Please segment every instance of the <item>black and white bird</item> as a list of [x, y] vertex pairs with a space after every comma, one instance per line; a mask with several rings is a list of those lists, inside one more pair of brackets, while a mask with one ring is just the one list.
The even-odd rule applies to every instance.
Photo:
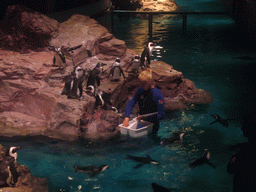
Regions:
[[64, 53], [62, 52], [62, 48], [55, 48], [54, 50], [55, 54], [53, 60], [53, 66], [56, 66], [60, 68], [61, 70], [61, 68], [65, 68], [67, 64], [66, 65], [66, 61]]
[[225, 119], [216, 114], [211, 115], [213, 114], [210, 115], [215, 118], [215, 119], [216, 120], [211, 123], [209, 124], [211, 125], [218, 122], [219, 123], [224, 126], [227, 127], [229, 126], [229, 122], [228, 121], [233, 119]]
[[139, 72], [139, 68], [140, 66], [142, 71], [143, 70], [143, 66], [145, 65], [141, 65], [140, 57], [139, 55], [135, 55], [131, 62], [128, 66], [126, 70], [126, 73], [130, 67], [131, 71], [131, 72], [136, 74]]
[[[154, 43], [153, 42], [149, 42], [143, 51], [141, 55], [141, 66], [145, 66], [147, 65], [148, 68], [150, 65], [150, 58], [152, 54], [154, 46]], [[145, 65], [145, 57], [147, 60], [147, 64]]]
[[178, 142], [183, 143], [183, 139], [185, 134], [184, 132], [175, 132], [172, 137], [163, 139], [164, 140], [159, 143], [164, 147], [175, 142]]
[[83, 92], [83, 88], [85, 85], [89, 76], [90, 70], [91, 69], [85, 69], [85, 70], [79, 66], [73, 71], [72, 71], [70, 75], [66, 76], [65, 81], [65, 85], [61, 93], [61, 95], [67, 95], [67, 98], [72, 99], [80, 98], [82, 96]]
[[7, 148], [5, 156], [8, 157], [13, 157], [15, 162], [16, 164], [17, 162], [17, 158], [18, 156], [17, 151], [22, 148], [18, 146], [11, 146]]
[[17, 156], [17, 150], [21, 147], [11, 146], [10, 147], [6, 149], [6, 152], [4, 157], [0, 162], [0, 186], [6, 186], [4, 185], [11, 186], [11, 187], [15, 185], [16, 182], [17, 184], [18, 178], [18, 174], [16, 168], [18, 154]]
[[108, 167], [108, 165], [102, 165], [98, 167], [96, 166], [86, 166], [84, 167], [75, 165], [74, 168], [75, 166], [76, 172], [88, 173], [87, 174], [91, 176], [89, 177], [93, 177], [97, 174], [101, 173], [107, 169]]
[[105, 64], [100, 62], [101, 63], [97, 63], [97, 65], [90, 71], [89, 76], [87, 82], [87, 86], [85, 87], [93, 86], [94, 88], [94, 89], [98, 87], [100, 84], [100, 76], [103, 72], [103, 66], [107, 64]]
[[124, 79], [125, 79], [125, 76], [120, 64], [120, 58], [116, 58], [115, 62], [113, 64], [109, 74], [108, 76], [109, 78], [111, 74], [112, 76], [111, 82], [112, 81], [120, 81], [122, 74]]
[[153, 164], [158, 165], [159, 163], [155, 160], [154, 160], [148, 155], [145, 157], [141, 157], [137, 156], [127, 155], [127, 159], [130, 159], [139, 163], [138, 165], [133, 168], [138, 168], [145, 164]]
[[189, 165], [191, 168], [205, 164], [207, 164], [211, 166], [215, 169], [216, 168], [213, 164], [209, 162], [210, 158], [210, 150], [209, 152], [208, 150], [204, 152], [203, 156], [191, 162]]

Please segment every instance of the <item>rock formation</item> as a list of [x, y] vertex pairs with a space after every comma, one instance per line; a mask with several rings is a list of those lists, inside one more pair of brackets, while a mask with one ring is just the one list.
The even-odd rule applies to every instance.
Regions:
[[[27, 36], [26, 41], [13, 41], [9, 45], [19, 44], [22, 48], [24, 44], [29, 53], [25, 53], [16, 46], [7, 46], [1, 43], [0, 56], [0, 133], [4, 137], [41, 135], [53, 138], [67, 140], [75, 140], [80, 138], [93, 139], [107, 139], [115, 137], [119, 133], [118, 124], [122, 122], [121, 115], [130, 96], [134, 94], [137, 89], [137, 76], [131, 74], [125, 73], [126, 79], [118, 83], [112, 83], [107, 77], [113, 63], [118, 56], [121, 60], [121, 66], [124, 70], [129, 64], [136, 53], [126, 48], [125, 42], [117, 39], [94, 20], [86, 16], [78, 15], [74, 15], [68, 20], [59, 24], [49, 18], [44, 22], [45, 16], [33, 12], [33, 15], [39, 16], [33, 18], [34, 23], [48, 23], [50, 30], [42, 34], [48, 34], [46, 38], [41, 39], [42, 30], [33, 30], [33, 34], [39, 34], [31, 36], [34, 42], [39, 39], [45, 49], [38, 53], [37, 48], [27, 42], [33, 41]], [[183, 78], [183, 74], [173, 69], [173, 67], [161, 61], [157, 62], [153, 61], [151, 65], [154, 73], [154, 79], [158, 87], [160, 87], [165, 99], [165, 103], [166, 110], [188, 109], [190, 104], [199, 103], [207, 104], [213, 101], [211, 94], [197, 88], [192, 81]], [[120, 114], [115, 113], [111, 110], [105, 111], [94, 107], [95, 100], [94, 96], [86, 93], [79, 99], [69, 99], [64, 95], [60, 94], [64, 85], [63, 79], [72, 72], [75, 66], [91, 69], [95, 67], [98, 62], [106, 63], [101, 78], [101, 84], [99, 88], [110, 95], [110, 100], [114, 106], [118, 109]], [[63, 70], [53, 66], [53, 60], [54, 52], [46, 48], [46, 46], [53, 48], [60, 48], [65, 52], [67, 66]], [[8, 36], [11, 40], [16, 37], [17, 33], [1, 33], [0, 38], [5, 41]], [[22, 19], [16, 18], [15, 22], [15, 26], [19, 26], [24, 24]], [[37, 29], [32, 22], [26, 22], [27, 28]], [[22, 13], [15, 13], [19, 15], [30, 15], [24, 10], [17, 9]], [[9, 51], [13, 48], [16, 51]]]
[[8, 7], [3, 20], [0, 23], [0, 47], [3, 47], [7, 49], [12, 50], [18, 51], [22, 53], [28, 52], [31, 50], [41, 50], [48, 45], [48, 41], [52, 38], [52, 33], [58, 30], [58, 23], [55, 19], [51, 19], [46, 16], [21, 5], [13, 5]]
[[142, 0], [142, 5], [140, 9], [138, 10], [141, 11], [174, 11], [178, 9], [178, 7], [175, 1], [173, 0], [174, 1], [166, 0], [156, 0], [152, 1], [154, 0], [144, 1]]

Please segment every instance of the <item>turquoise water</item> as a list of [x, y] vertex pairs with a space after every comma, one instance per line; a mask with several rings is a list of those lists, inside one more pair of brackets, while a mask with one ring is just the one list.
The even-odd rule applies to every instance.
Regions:
[[[172, 132], [181, 130], [186, 132], [183, 145], [175, 143], [164, 148], [157, 142], [149, 138], [129, 139], [121, 139], [120, 141], [101, 144], [86, 144], [78, 141], [69, 143], [61, 141], [50, 142], [43, 139], [36, 139], [18, 140], [14, 142], [0, 141], [4, 146], [17, 145], [23, 147], [18, 153], [18, 164], [24, 164], [30, 168], [32, 174], [38, 177], [45, 177], [49, 180], [49, 192], [68, 191], [73, 192], [77, 191], [90, 192], [149, 192], [153, 191], [150, 184], [154, 182], [177, 191], [195, 192], [208, 191], [232, 191], [232, 176], [226, 172], [226, 165], [233, 152], [227, 148], [237, 143], [245, 141], [241, 131], [239, 118], [246, 112], [251, 111], [255, 106], [254, 100], [255, 80], [255, 60], [238, 60], [237, 56], [248, 56], [256, 58], [254, 49], [248, 48], [238, 41], [239, 35], [233, 21], [228, 16], [206, 15], [192, 15], [188, 17], [187, 35], [182, 34], [182, 21], [180, 16], [162, 17], [154, 17], [153, 41], [160, 47], [153, 52], [152, 59], [164, 61], [183, 73], [184, 77], [193, 81], [197, 87], [213, 94], [214, 100], [210, 105], [191, 105], [189, 110], [174, 112], [167, 112], [166, 117], [161, 123], [159, 134], [161, 139], [171, 136]], [[139, 18], [132, 18], [122, 21], [115, 17], [115, 23], [114, 34], [116, 38], [124, 40], [129, 48], [135, 50], [139, 55], [148, 41], [147, 26], [147, 20]], [[195, 1], [176, 0], [177, 4], [182, 6], [182, 10], [195, 10], [210, 11], [223, 10], [222, 6], [215, 1], [205, 0]], [[91, 178], [84, 173], [75, 172], [74, 165], [82, 166], [107, 164], [109, 168], [103, 173]], [[191, 169], [188, 165], [192, 160], [201, 156], [207, 148], [211, 153], [211, 162], [216, 166], [216, 170], [207, 165]], [[143, 156], [150, 155], [152, 159], [157, 160], [160, 165], [144, 165], [140, 168], [134, 169], [137, 163], [126, 158], [127, 155]], [[227, 128], [219, 124], [209, 125], [214, 119], [209, 114], [218, 114], [224, 118], [233, 119]]]

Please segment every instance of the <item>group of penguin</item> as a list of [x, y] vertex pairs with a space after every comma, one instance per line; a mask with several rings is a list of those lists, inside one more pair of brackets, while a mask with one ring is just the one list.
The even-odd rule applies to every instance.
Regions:
[[18, 180], [18, 176], [19, 176], [16, 168], [17, 164], [17, 150], [21, 148], [19, 147], [12, 146], [7, 149], [5, 154], [0, 162], [0, 187], [2, 187], [9, 186], [14, 187]]
[[[110, 106], [113, 108], [108, 96], [103, 91], [98, 88], [100, 85], [100, 76], [103, 72], [103, 68], [106, 64], [99, 62], [92, 70], [88, 68], [84, 69], [79, 66], [72, 71], [70, 75], [66, 76], [64, 80], [65, 84], [63, 89], [60, 95], [67, 95], [67, 99], [78, 99], [82, 97], [84, 86], [88, 91], [88, 92], [94, 96], [96, 100], [95, 105], [100, 106], [105, 109]], [[132, 73], [138, 73], [140, 68], [143, 70], [144, 67], [149, 67], [150, 63], [150, 59], [154, 46], [153, 42], [149, 42], [147, 46], [143, 51], [141, 57], [139, 55], [135, 55], [130, 64], [127, 68], [126, 71], [130, 68]], [[122, 75], [125, 80], [125, 76], [120, 64], [120, 58], [116, 58], [114, 62], [108, 75], [108, 79], [112, 75], [111, 81], [116, 82], [120, 81]], [[57, 58], [65, 63], [65, 57], [60, 48], [55, 50], [60, 57], [54, 57], [54, 62], [56, 62]], [[145, 58], [147, 62], [145, 63]]]
[[[21, 147], [12, 146], [5, 150], [5, 154], [0, 162], [0, 187], [10, 186], [14, 187], [18, 180], [18, 173], [16, 168], [17, 166], [17, 151]], [[84, 167], [75, 165], [75, 171], [86, 173], [92, 177], [104, 171], [108, 168], [108, 165], [102, 165], [98, 167], [96, 166], [86, 166]], [[138, 163], [134, 168], [138, 168], [145, 164], [153, 164], [158, 165], [159, 163], [148, 155], [145, 157], [127, 155], [127, 159], [133, 160]], [[189, 165], [192, 168], [200, 165], [207, 164], [215, 168], [217, 168], [209, 161], [210, 157], [210, 151], [206, 150], [203, 155], [203, 156], [191, 162]], [[174, 133], [174, 136], [169, 138], [164, 139], [160, 144], [164, 147], [174, 142], [183, 142], [183, 138], [186, 133], [180, 132], [176, 132], [178, 133]], [[215, 123], [219, 123], [227, 128], [229, 119], [225, 119], [216, 114], [213, 115], [210, 115], [215, 119], [210, 125]], [[166, 188], [155, 183], [151, 183], [152, 189], [153, 187], [154, 192], [162, 192], [167, 191], [165, 192], [171, 191]]]
[[[107, 169], [109, 165], [102, 165], [98, 167], [94, 166], [87, 166], [83, 167], [75, 165], [76, 173], [77, 171], [79, 172], [86, 173], [91, 176], [89, 177], [93, 177], [97, 174], [101, 173]], [[134, 161], [138, 163], [134, 168], [138, 168], [144, 165], [145, 164], [154, 164], [158, 166], [159, 162], [153, 159], [148, 155], [145, 157], [129, 155], [127, 155], [127, 159], [133, 160]], [[202, 156], [192, 161], [189, 165], [192, 168], [206, 164], [207, 164], [216, 169], [215, 165], [214, 165], [209, 161], [210, 159], [210, 151], [208, 150], [204, 152]], [[173, 137], [167, 138], [160, 142], [160, 144], [164, 147], [171, 144], [175, 142], [178, 142], [183, 143], [183, 139], [185, 134], [184, 132], [175, 132]], [[227, 127], [229, 126], [228, 121], [233, 119], [225, 119], [216, 114], [212, 114], [214, 115], [210, 115], [216, 119], [211, 123], [209, 124], [211, 125], [215, 123], [219, 123], [224, 126]], [[151, 183], [151, 186], [154, 192], [170, 192], [171, 190], [160, 185], [156, 183]]]

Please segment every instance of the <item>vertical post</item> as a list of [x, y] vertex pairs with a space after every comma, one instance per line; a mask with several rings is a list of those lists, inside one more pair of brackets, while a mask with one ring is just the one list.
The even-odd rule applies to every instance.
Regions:
[[186, 30], [187, 20], [187, 14], [185, 13], [183, 13], [183, 33], [186, 33], [187, 29]]
[[111, 22], [110, 20], [111, 24], [111, 32], [113, 35], [114, 26], [114, 22], [113, 24], [114, 20], [113, 13], [114, 8], [113, 4], [110, 8], [110, 18]]
[[149, 13], [149, 17], [148, 26], [149, 24], [148, 29], [149, 27], [148, 31], [150, 42], [152, 39], [152, 34], [153, 28], [152, 30], [153, 25], [152, 27], [153, 23], [153, 14]]

